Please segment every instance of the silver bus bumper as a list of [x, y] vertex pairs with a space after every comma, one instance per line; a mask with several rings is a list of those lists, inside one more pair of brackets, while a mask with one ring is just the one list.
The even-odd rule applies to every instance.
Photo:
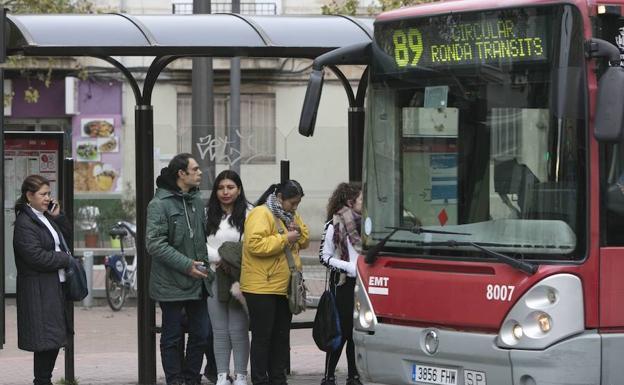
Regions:
[[[498, 348], [495, 343], [496, 335], [492, 334], [460, 332], [438, 329], [376, 324], [374, 334], [354, 330], [357, 364], [361, 375], [373, 382], [388, 384], [427, 384], [413, 381], [414, 363], [424, 365], [457, 370], [456, 385], [599, 385], [601, 369], [601, 345], [600, 336], [595, 332], [587, 332], [564, 340], [544, 350], [512, 350]], [[434, 330], [438, 336], [438, 350], [433, 354], [427, 353], [424, 344], [424, 337], [429, 330]], [[478, 382], [476, 378], [464, 378], [471, 371], [484, 373], [485, 382]]]

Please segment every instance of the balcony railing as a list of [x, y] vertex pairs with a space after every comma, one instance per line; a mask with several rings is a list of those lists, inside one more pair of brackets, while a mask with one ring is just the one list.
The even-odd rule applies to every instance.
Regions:
[[[277, 8], [276, 3], [271, 3], [267, 2], [263, 3], [246, 3], [240, 2], [240, 14], [251, 15], [277, 15]], [[193, 14], [193, 1], [187, 2], [172, 2], [172, 14]], [[211, 13], [231, 13], [231, 2], [211, 2]]]

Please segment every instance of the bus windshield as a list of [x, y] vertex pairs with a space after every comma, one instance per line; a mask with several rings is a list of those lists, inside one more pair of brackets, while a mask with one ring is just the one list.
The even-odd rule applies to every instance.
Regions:
[[473, 242], [505, 254], [535, 260], [582, 260], [586, 249], [586, 195], [587, 99], [583, 49], [583, 25], [579, 12], [571, 4], [530, 8], [493, 10], [376, 23], [367, 106], [364, 185], [365, 190], [364, 227], [364, 246], [372, 247], [396, 227], [438, 229], [462, 234], [425, 233], [398, 231], [385, 243], [384, 250], [405, 255], [478, 258], [481, 254], [467, 244]]

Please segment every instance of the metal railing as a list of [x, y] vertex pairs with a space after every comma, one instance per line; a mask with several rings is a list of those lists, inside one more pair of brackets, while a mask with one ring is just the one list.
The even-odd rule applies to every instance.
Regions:
[[[266, 2], [260, 3], [240, 3], [240, 13], [247, 15], [277, 15], [277, 7], [276, 3]], [[193, 14], [193, 2], [186, 1], [184, 2], [172, 2], [172, 14]], [[211, 13], [230, 13], [232, 8], [231, 6], [231, 2], [211, 2]]]

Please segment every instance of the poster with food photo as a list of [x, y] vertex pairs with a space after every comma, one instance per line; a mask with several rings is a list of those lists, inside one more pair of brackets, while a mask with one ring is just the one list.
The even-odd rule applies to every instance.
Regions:
[[81, 119], [81, 137], [97, 138], [108, 137], [112, 136], [115, 131], [114, 123], [114, 119], [108, 118], [90, 118], [86, 119]]
[[123, 185], [122, 178], [123, 150], [122, 141], [123, 133], [121, 116], [117, 114], [107, 115], [98, 114], [90, 116], [77, 116], [72, 119], [73, 135], [72, 133], [74, 156], [76, 160], [74, 164], [74, 186], [76, 192], [119, 193]]
[[76, 191], [89, 192], [112, 192], [117, 190], [117, 183], [120, 176], [114, 166], [100, 162], [81, 162], [79, 163], [75, 163], [74, 174], [74, 183]]
[[102, 153], [114, 153], [119, 152], [119, 150], [118, 145], [119, 141], [117, 137], [113, 135], [107, 138], [98, 138], [97, 141], [97, 147], [99, 152]]
[[78, 141], [76, 147], [76, 161], [83, 162], [100, 161], [100, 154], [98, 150], [98, 145], [97, 141], [93, 140], [85, 140], [83, 141]]

